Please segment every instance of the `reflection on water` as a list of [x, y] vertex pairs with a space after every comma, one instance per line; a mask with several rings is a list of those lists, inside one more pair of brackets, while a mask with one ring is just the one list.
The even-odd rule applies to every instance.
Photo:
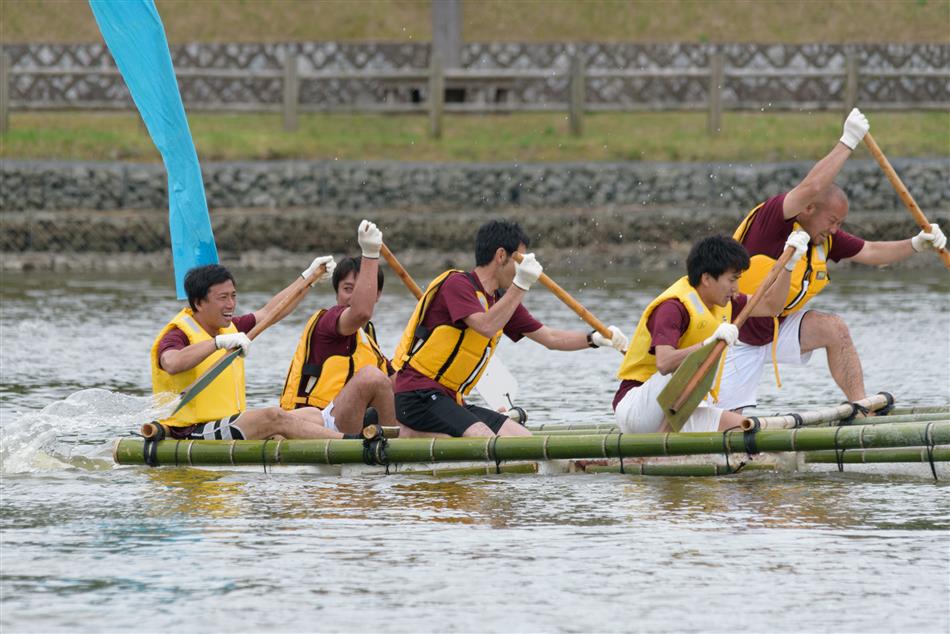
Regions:
[[[522, 475], [433, 478], [405, 475], [340, 477], [282, 471], [112, 468], [110, 442], [152, 416], [146, 353], [156, 330], [177, 309], [164, 278], [41, 277], [4, 279], [0, 357], [0, 459], [2, 463], [0, 527], [0, 629], [7, 631], [595, 631], [732, 629], [734, 623], [752, 631], [948, 631], [950, 620], [950, 485], [884, 477], [759, 473], [736, 478], [639, 478], [614, 474], [559, 476]], [[843, 313], [861, 350], [869, 389], [892, 390], [905, 405], [950, 402], [950, 310], [945, 273], [864, 272], [836, 274], [835, 284], [815, 304]], [[529, 343], [502, 343], [499, 354], [520, 380], [520, 401], [535, 422], [606, 421], [619, 357], [611, 350], [553, 354]], [[248, 399], [255, 405], [274, 403], [306, 311], [331, 301], [329, 289], [317, 287], [301, 311], [262, 335], [248, 359]], [[643, 307], [671, 278], [615, 279], [591, 285], [551, 272], [603, 320], [630, 329]], [[764, 379], [762, 401], [767, 409], [838, 402], [822, 358], [807, 368], [787, 370], [781, 392]], [[376, 321], [384, 348], [393, 348], [412, 303], [391, 275]], [[529, 294], [528, 306], [545, 324], [574, 328], [578, 319], [540, 289]], [[288, 277], [269, 273], [241, 278], [240, 303], [256, 309]]]

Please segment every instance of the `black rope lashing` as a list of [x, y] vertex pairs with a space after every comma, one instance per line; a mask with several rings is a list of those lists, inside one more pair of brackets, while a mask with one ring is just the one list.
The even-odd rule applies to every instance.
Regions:
[[797, 428], [805, 426], [804, 419], [800, 414], [796, 413], [790, 413], [786, 415], [790, 417], [794, 420], [794, 427]]
[[857, 417], [859, 413], [865, 417], [870, 413], [870, 409], [856, 402], [848, 403], [847, 402], [842, 404], [851, 405], [851, 413], [847, 416], [838, 422], [838, 426], [844, 426], [851, 425]]
[[841, 425], [835, 428], [834, 440], [834, 448], [836, 461], [839, 472], [844, 472], [844, 453], [846, 449], [839, 446], [838, 436], [841, 430]]
[[625, 474], [624, 457], [622, 453], [621, 444], [621, 439], [623, 434], [621, 431], [617, 436], [617, 450], [619, 461], [619, 469], [621, 474]]
[[143, 459], [146, 465], [150, 467], [154, 467], [158, 466], [157, 453], [157, 448], [158, 442], [165, 439], [166, 435], [165, 427], [162, 424], [154, 423], [155, 433], [149, 437], [143, 436], [144, 440], [143, 445]]
[[756, 436], [757, 432], [752, 430], [743, 432], [743, 439], [746, 452], [750, 457], [760, 452], [757, 447]]
[[265, 474], [267, 474], [266, 451], [267, 444], [271, 440], [268, 438], [263, 440], [261, 451], [261, 460], [263, 468]]
[[933, 453], [934, 452], [935, 444], [933, 436], [933, 421], [925, 426], [925, 437], [927, 444], [926, 446], [927, 450], [927, 455], [933, 477], [935, 481], [939, 481], [935, 465]]
[[731, 430], [736, 429], [741, 429], [741, 426], [737, 426], [726, 429], [722, 433], [722, 451], [724, 455], [725, 459], [726, 467], [727, 471], [731, 472], [732, 468], [730, 464], [729, 457], [730, 452], [728, 440], [728, 435]]
[[888, 392], [882, 391], [877, 394], [885, 396], [886, 402], [884, 407], [876, 411], [876, 415], [880, 416], [884, 416], [889, 414], [894, 408], [895, 404], [895, 397]]
[[501, 461], [497, 455], [496, 446], [499, 436], [496, 434], [490, 438], [486, 449], [489, 459], [495, 461], [495, 473], [500, 475], [500, 465]]
[[389, 461], [386, 450], [388, 446], [388, 440], [385, 436], [382, 429], [379, 425], [371, 425], [363, 428], [363, 459], [365, 464], [373, 466], [377, 465], [386, 467], [386, 474], [389, 475]]

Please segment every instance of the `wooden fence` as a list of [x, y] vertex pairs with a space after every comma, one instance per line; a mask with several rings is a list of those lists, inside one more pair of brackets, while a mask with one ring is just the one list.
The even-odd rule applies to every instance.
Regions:
[[[843, 99], [809, 103], [790, 102], [770, 104], [772, 110], [824, 109], [845, 112], [856, 104], [862, 78], [920, 78], [950, 81], [950, 69], [885, 69], [859, 68], [854, 55], [849, 53], [844, 69], [776, 69], [732, 68], [725, 65], [723, 53], [712, 53], [708, 67], [657, 69], [628, 69], [586, 68], [581, 56], [573, 56], [568, 67], [516, 69], [442, 69], [436, 61], [427, 69], [350, 70], [300, 72], [298, 56], [287, 54], [282, 70], [214, 69], [179, 68], [176, 72], [179, 78], [273, 79], [282, 85], [282, 99], [279, 104], [258, 102], [215, 104], [192, 102], [187, 104], [188, 111], [282, 112], [284, 130], [295, 131], [300, 112], [340, 112], [427, 113], [430, 121], [429, 132], [434, 137], [441, 136], [445, 113], [468, 113], [477, 114], [528, 111], [567, 111], [571, 135], [582, 135], [584, 113], [603, 111], [707, 111], [709, 134], [720, 133], [722, 111], [748, 109], [756, 106], [746, 103], [728, 104], [723, 101], [723, 90], [729, 78], [781, 79], [838, 78], [844, 82]], [[655, 78], [692, 79], [708, 82], [707, 101], [590, 103], [585, 98], [587, 81], [594, 79], [644, 80]], [[301, 81], [362, 80], [411, 89], [420, 96], [419, 101], [334, 104], [301, 103], [299, 98]], [[17, 75], [82, 76], [87, 77], [120, 75], [116, 68], [34, 68], [27, 70], [12, 70], [8, 55], [0, 55], [0, 133], [8, 130], [10, 110], [64, 109], [62, 104], [24, 103], [10, 102], [11, 85]], [[567, 102], [517, 103], [506, 97], [518, 82], [535, 80], [567, 80]], [[477, 93], [497, 95], [493, 102], [483, 98], [470, 102], [446, 101], [446, 91], [474, 85], [485, 88]], [[875, 103], [874, 108], [894, 110], [947, 110], [950, 104], [941, 102]], [[65, 109], [126, 109], [130, 104], [117, 101], [82, 100], [66, 105]]]

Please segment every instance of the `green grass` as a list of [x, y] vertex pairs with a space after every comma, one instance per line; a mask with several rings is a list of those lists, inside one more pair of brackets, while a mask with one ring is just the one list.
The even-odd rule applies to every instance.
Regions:
[[[704, 42], [950, 42], [950, 0], [467, 0], [463, 1], [463, 37], [469, 41], [623, 41], [646, 42], [669, 41]], [[422, 0], [160, 0], [156, 3], [171, 42], [210, 41], [425, 41], [431, 40], [430, 1]], [[98, 42], [99, 33], [86, 2], [79, 0], [0, 0], [0, 42]]]
[[[189, 116], [190, 126], [201, 161], [295, 159], [385, 160], [480, 162], [501, 161], [532, 162], [563, 161], [704, 161], [753, 162], [815, 159], [825, 154], [840, 136], [842, 115], [835, 113], [724, 113], [722, 133], [715, 137], [707, 135], [705, 113], [603, 113], [586, 115], [582, 138], [568, 135], [566, 115], [549, 113], [478, 116], [452, 115], [445, 117], [443, 139], [428, 138], [426, 117], [407, 115], [300, 115], [298, 132], [283, 132], [280, 115], [196, 114]], [[0, 137], [0, 158], [76, 160], [119, 160], [158, 162], [160, 157], [135, 113], [13, 113], [9, 132]], [[950, 145], [950, 112], [869, 113], [873, 133], [889, 156], [925, 157], [947, 156]]]

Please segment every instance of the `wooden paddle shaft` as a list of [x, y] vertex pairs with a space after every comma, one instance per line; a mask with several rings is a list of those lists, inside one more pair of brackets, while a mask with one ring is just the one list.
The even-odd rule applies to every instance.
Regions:
[[[542, 273], [539, 278], [540, 282], [559, 299], [572, 310], [584, 321], [599, 332], [603, 336], [608, 339], [612, 338], [613, 334], [603, 323], [579, 302], [555, 282], [547, 275], [547, 274]], [[513, 257], [519, 264], [523, 259], [521, 252], [514, 252]]]
[[[912, 216], [919, 227], [926, 232], [931, 232], [931, 225], [916, 202], [870, 133], [865, 133], [864, 142]], [[946, 266], [950, 269], [950, 253], [944, 248], [937, 250], [939, 256]]]
[[275, 307], [248, 332], [248, 338], [252, 340], [267, 328], [274, 324], [282, 311], [293, 301], [308, 290], [310, 286], [324, 275], [327, 269], [325, 265], [320, 265], [308, 278], [299, 277], [292, 285], [291, 289], [284, 298], [282, 298]]
[[398, 275], [404, 284], [417, 299], [421, 297], [423, 293], [422, 289], [418, 286], [387, 246], [384, 243], [381, 247], [380, 253], [392, 270]]
[[[747, 302], [745, 306], [736, 318], [732, 322], [737, 328], [741, 327], [774, 283], [780, 273], [795, 252], [795, 247], [788, 246], [770, 270], [767, 276]], [[718, 340], [708, 356], [693, 375], [671, 407], [673, 412], [677, 412], [688, 399], [711, 368], [719, 359], [722, 352], [727, 345], [724, 341]]]

